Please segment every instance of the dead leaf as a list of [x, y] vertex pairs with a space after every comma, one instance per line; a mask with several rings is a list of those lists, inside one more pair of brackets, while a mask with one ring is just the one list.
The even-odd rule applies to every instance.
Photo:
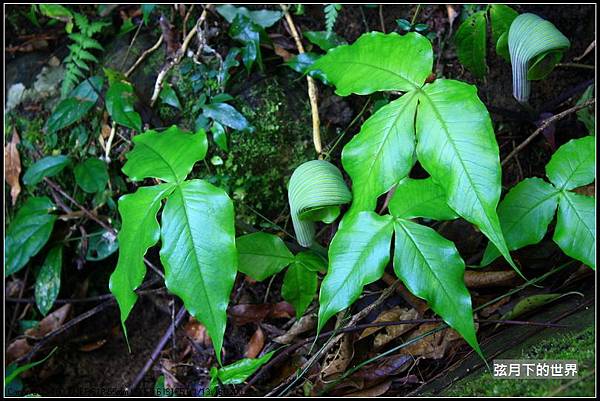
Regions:
[[573, 191], [577, 193], [582, 195], [594, 197], [595, 195], [595, 181], [594, 183], [581, 187], [574, 189]]
[[292, 305], [286, 302], [281, 302], [274, 304], [240, 304], [233, 306], [228, 309], [228, 313], [235, 325], [242, 325], [250, 323], [260, 323], [268, 317], [273, 318], [289, 318], [293, 317], [295, 313]]
[[453, 23], [459, 14], [454, 7], [454, 6], [447, 4], [446, 7], [448, 18], [449, 24], [451, 28], [453, 24]]
[[274, 43], [274, 52], [283, 59], [284, 62], [286, 62], [290, 60], [290, 59], [294, 57], [294, 55], [283, 48]]
[[388, 380], [370, 388], [350, 393], [344, 395], [344, 397], [375, 397], [380, 396], [386, 393], [389, 389], [392, 383], [392, 380]]
[[341, 338], [330, 350], [325, 357], [320, 377], [324, 380], [329, 380], [342, 373], [347, 369], [353, 357], [354, 352], [351, 334], [344, 334]]
[[5, 353], [6, 360], [6, 364], [9, 365], [13, 361], [26, 354], [31, 350], [31, 346], [25, 338], [18, 338], [9, 344], [6, 350], [6, 355]]
[[499, 271], [476, 271], [468, 270], [470, 271], [465, 271], [464, 278], [465, 283], [468, 288], [481, 288], [497, 286], [508, 286], [513, 285], [517, 276], [513, 270]]
[[414, 359], [413, 357], [405, 354], [398, 355], [393, 355], [382, 359], [366, 366], [351, 376], [356, 379], [362, 379], [366, 381], [371, 381], [384, 379], [390, 376], [394, 376], [406, 370]]
[[62, 326], [66, 320], [69, 313], [71, 309], [71, 304], [66, 304], [61, 307], [48, 315], [38, 323], [38, 325], [32, 328], [25, 331], [25, 335], [36, 338], [40, 338], [56, 330]]
[[100, 340], [85, 344], [79, 347], [79, 350], [85, 352], [90, 352], [98, 349], [105, 345], [107, 341], [106, 339], [102, 339]]
[[294, 322], [291, 328], [284, 334], [273, 339], [274, 342], [281, 344], [290, 344], [298, 335], [306, 332], [311, 330], [315, 327], [317, 320], [316, 314], [309, 314], [303, 316], [298, 320]]
[[291, 318], [296, 315], [293, 306], [287, 302], [283, 301], [277, 303], [273, 305], [273, 308], [268, 317], [277, 318]]
[[499, 308], [509, 302], [510, 298], [510, 296], [505, 296], [498, 301], [482, 309], [479, 313], [481, 316], [486, 318], [490, 316], [500, 309]]
[[11, 141], [5, 146], [5, 180], [11, 188], [11, 195], [12, 205], [14, 206], [21, 189], [19, 178], [21, 170], [21, 164], [20, 157], [17, 146], [20, 142], [20, 138], [16, 129], [13, 126], [13, 132]]
[[[374, 323], [393, 322], [403, 320], [412, 320], [417, 318], [418, 312], [414, 309], [401, 308], [400, 306], [396, 306], [391, 309], [384, 311], [375, 319]], [[415, 325], [397, 325], [399, 326], [377, 327], [371, 327], [364, 330], [360, 335], [359, 340], [384, 329], [385, 329], [387, 335], [395, 334], [395, 336], [388, 341], [390, 341], [402, 334], [414, 326]]]
[[6, 297], [14, 297], [18, 296], [21, 292], [21, 290], [24, 286], [24, 282], [22, 280], [18, 279], [11, 279], [13, 280], [8, 280], [5, 285], [5, 293]]
[[190, 316], [190, 317], [184, 328], [185, 333], [195, 342], [201, 344], [205, 347], [211, 346], [211, 340], [204, 325], [197, 321], [194, 317]]
[[265, 336], [263, 331], [259, 325], [247, 345], [245, 352], [245, 358], [255, 358], [259, 355], [263, 348], [265, 343]]
[[[402, 349], [401, 352], [415, 357], [421, 357], [435, 359], [439, 359], [443, 357], [452, 341], [461, 339], [460, 335], [452, 329], [446, 329], [429, 335]], [[409, 341], [422, 335], [438, 327], [440, 323], [426, 323], [423, 324], [409, 336], [408, 342]]]
[[107, 139], [110, 135], [111, 131], [111, 126], [108, 124], [104, 123], [103, 125], [102, 123], [101, 135], [103, 139]]

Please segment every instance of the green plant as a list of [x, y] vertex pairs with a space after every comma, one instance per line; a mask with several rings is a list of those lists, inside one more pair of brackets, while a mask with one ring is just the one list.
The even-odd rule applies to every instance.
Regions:
[[[207, 149], [207, 139], [203, 129], [192, 135], [174, 126], [161, 133], [151, 130], [133, 138], [134, 148], [127, 155], [127, 161], [122, 170], [133, 182], [155, 177], [163, 183], [157, 185], [141, 187], [134, 193], [121, 197], [118, 206], [122, 221], [122, 227], [118, 235], [120, 248], [117, 266], [110, 279], [109, 288], [117, 299], [121, 312], [121, 320], [126, 334], [125, 322], [138, 298], [134, 290], [142, 283], [145, 274], [144, 255], [161, 238], [160, 257], [165, 270], [165, 283], [170, 292], [180, 297], [189, 313], [204, 324], [212, 340], [219, 362], [226, 322], [226, 311], [237, 268], [233, 204], [224, 191], [201, 179], [185, 180], [194, 164], [205, 157]], [[156, 216], [166, 198], [160, 226]]]
[[[342, 150], [342, 164], [352, 180], [353, 204], [342, 220], [329, 249], [329, 269], [321, 286], [318, 330], [322, 329], [331, 316], [351, 305], [359, 296], [364, 286], [380, 278], [390, 258], [390, 242], [395, 231], [394, 270], [410, 291], [429, 302], [433, 310], [462, 335], [471, 346], [479, 352], [473, 321], [470, 297], [463, 280], [465, 264], [453, 244], [428, 227], [411, 220], [417, 217], [446, 220], [459, 216], [474, 224], [496, 245], [515, 270], [520, 272], [512, 260], [502, 232], [496, 209], [501, 193], [501, 171], [498, 148], [488, 112], [477, 96], [475, 87], [458, 81], [441, 79], [426, 83], [433, 67], [433, 50], [429, 40], [417, 33], [399, 34], [368, 33], [362, 36], [352, 45], [337, 47], [315, 62], [311, 69], [320, 70], [336, 87], [336, 94], [343, 96], [353, 93], [365, 95], [380, 91], [402, 91], [402, 96], [377, 110], [363, 125], [360, 131]], [[379, 215], [374, 212], [378, 197], [398, 185], [389, 205], [391, 215]], [[417, 159], [431, 177], [426, 180], [405, 181]], [[420, 193], [419, 207], [408, 208], [400, 201], [409, 192]]]
[[569, 40], [550, 22], [530, 13], [520, 14], [512, 23], [508, 35], [508, 44], [512, 66], [513, 84], [513, 96], [521, 103], [528, 103], [531, 87], [530, 81], [544, 79], [561, 59], [564, 52], [570, 45]]
[[[595, 243], [596, 245], [594, 198], [576, 193], [570, 190], [589, 184], [595, 180], [595, 169], [594, 136], [588, 136], [569, 141], [557, 150], [546, 167], [546, 174], [550, 183], [538, 178], [527, 178], [511, 189], [499, 205], [498, 213], [509, 250], [516, 250], [528, 245], [536, 244], [542, 240], [558, 207], [557, 220], [553, 239], [567, 255], [582, 262], [595, 270]], [[485, 266], [499, 256], [494, 246], [490, 244], [486, 248], [482, 263]]]
[[508, 31], [512, 21], [519, 15], [516, 11], [508, 6], [500, 4], [491, 4], [484, 7], [486, 9], [475, 12], [462, 22], [454, 37], [457, 48], [457, 54], [461, 63], [478, 78], [482, 78], [487, 72], [486, 54], [487, 42], [487, 25], [488, 21], [491, 26], [492, 38], [492, 42], [495, 46], [497, 54], [504, 58], [506, 61], [510, 61], [508, 46]]
[[94, 50], [104, 50], [101, 45], [93, 36], [98, 33], [105, 27], [111, 24], [103, 21], [89, 21], [85, 15], [74, 12], [73, 16], [75, 23], [80, 32], [71, 33], [67, 36], [74, 42], [68, 46], [70, 53], [65, 59], [66, 69], [61, 89], [61, 97], [65, 98], [68, 93], [78, 84], [81, 79], [85, 78], [84, 71], [90, 71], [89, 62], [98, 63], [98, 59], [89, 51]]
[[329, 33], [333, 32], [333, 28], [338, 17], [338, 13], [342, 8], [342, 4], [326, 4], [324, 7], [325, 19], [326, 31]]

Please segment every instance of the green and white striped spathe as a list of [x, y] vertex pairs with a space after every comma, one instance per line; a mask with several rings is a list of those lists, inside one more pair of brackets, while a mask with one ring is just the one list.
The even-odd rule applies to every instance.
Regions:
[[294, 171], [289, 182], [288, 195], [292, 220], [298, 243], [306, 248], [312, 245], [315, 237], [315, 229], [314, 222], [305, 215], [308, 210], [330, 207], [336, 207], [342, 204], [350, 202], [352, 198], [351, 193], [346, 185], [338, 168], [329, 162], [321, 160], [314, 160], [302, 164]]
[[512, 66], [513, 86], [513, 96], [521, 103], [526, 103], [529, 98], [531, 89], [530, 82], [527, 75], [530, 67], [530, 63], [536, 56], [564, 50], [570, 46], [569, 40], [550, 22], [545, 20], [534, 14], [526, 13], [518, 16], [512, 23], [509, 30], [508, 43]]

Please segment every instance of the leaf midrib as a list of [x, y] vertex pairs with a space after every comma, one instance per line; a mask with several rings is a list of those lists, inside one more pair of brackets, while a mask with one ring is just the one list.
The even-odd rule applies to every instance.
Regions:
[[149, 149], [161, 159], [169, 169], [173, 175], [174, 180], [178, 182], [179, 179], [175, 171], [171, 165], [165, 158], [162, 154], [152, 147], [146, 143], [144, 142], [140, 142], [135, 145], [142, 145], [142, 147], [145, 147]]
[[413, 87], [413, 89], [419, 89], [419, 85], [416, 84], [409, 80], [409, 79], [394, 71], [381, 67], [375, 65], [362, 62], [354, 61], [341, 60], [337, 63], [341, 64], [345, 63], [346, 64], [353, 64], [365, 66], [380, 70], [395, 76], [401, 79]]
[[591, 236], [593, 237], [593, 231], [587, 224], [586, 220], [581, 216], [573, 202], [572, 203], [569, 195], [571, 194], [568, 192], [561, 194], [564, 199], [568, 202], [571, 208], [572, 208], [579, 219], [586, 228]]

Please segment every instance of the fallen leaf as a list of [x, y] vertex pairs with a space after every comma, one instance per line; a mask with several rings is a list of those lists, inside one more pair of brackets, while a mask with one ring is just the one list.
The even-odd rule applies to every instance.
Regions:
[[292, 318], [295, 314], [294, 308], [290, 303], [284, 301], [273, 304], [273, 308], [268, 317], [277, 318]]
[[573, 191], [579, 194], [594, 197], [595, 195], [595, 181], [594, 183], [581, 187], [574, 189]]
[[21, 187], [19, 181], [19, 177], [21, 170], [21, 164], [20, 157], [17, 146], [20, 142], [20, 138], [15, 127], [13, 127], [13, 132], [11, 141], [5, 146], [5, 179], [11, 189], [11, 197], [13, 207], [21, 190]]
[[71, 309], [71, 304], [66, 304], [61, 307], [50, 314], [40, 321], [38, 325], [33, 328], [26, 330], [25, 334], [31, 337], [40, 338], [56, 330], [62, 326], [66, 320], [69, 313]]
[[517, 276], [513, 270], [508, 271], [465, 271], [464, 277], [465, 285], [469, 288], [481, 288], [497, 286], [509, 286], [513, 285]]
[[285, 63], [289, 60], [294, 57], [294, 55], [286, 50], [282, 47], [281, 47], [276, 44], [274, 44], [274, 51], [276, 55], [280, 56], [283, 60]]
[[344, 334], [341, 338], [330, 350], [325, 357], [320, 376], [322, 380], [334, 378], [345, 371], [353, 358], [354, 352], [351, 334]]
[[454, 7], [454, 6], [447, 4], [446, 7], [448, 17], [448, 21], [451, 28], [453, 24], [453, 23], [459, 14]]
[[25, 338], [17, 338], [9, 344], [8, 348], [7, 346], [5, 357], [6, 357], [6, 364], [9, 365], [13, 361], [26, 354], [31, 350], [31, 346]]
[[[460, 335], [452, 329], [446, 329], [429, 335], [402, 349], [401, 352], [415, 357], [421, 357], [435, 359], [439, 359], [444, 356], [451, 342], [461, 339]], [[408, 341], [418, 337], [438, 327], [440, 323], [427, 323], [423, 324], [409, 336]]]
[[479, 313], [481, 316], [486, 318], [490, 316], [500, 309], [500, 307], [504, 305], [509, 302], [510, 298], [510, 296], [505, 296], [496, 302], [482, 309]]
[[392, 380], [388, 380], [370, 388], [350, 393], [344, 395], [344, 397], [375, 397], [380, 396], [386, 393], [389, 389], [392, 383]]
[[255, 358], [259, 355], [263, 348], [265, 343], [265, 336], [263, 331], [259, 325], [247, 345], [245, 352], [245, 358]]
[[90, 352], [98, 349], [105, 345], [107, 341], [106, 339], [102, 339], [100, 340], [85, 344], [79, 347], [79, 350], [85, 352]]
[[290, 318], [294, 316], [294, 310], [292, 305], [284, 301], [274, 304], [240, 304], [233, 306], [228, 309], [228, 313], [235, 325], [242, 325], [250, 323], [260, 323], [268, 317], [273, 318]]
[[316, 326], [317, 318], [316, 314], [310, 314], [302, 316], [299, 320], [296, 320], [288, 331], [284, 334], [273, 339], [274, 342], [281, 344], [289, 344], [293, 342], [299, 334], [301, 334], [311, 330]]
[[411, 364], [413, 357], [405, 354], [401, 354], [399, 355], [393, 355], [382, 359], [376, 362], [367, 365], [357, 372], [352, 375], [353, 378], [358, 379], [362, 379], [366, 381], [371, 381], [383, 379], [390, 376], [394, 376], [406, 370]]
[[[401, 308], [400, 306], [396, 306], [388, 310], [384, 311], [377, 317], [373, 323], [393, 322], [403, 320], [412, 320], [417, 318], [418, 312], [414, 309]], [[371, 327], [364, 330], [361, 334], [358, 340], [385, 329], [387, 336], [396, 335], [388, 341], [388, 342], [407, 331], [415, 325], [404, 325], [381, 327]]]
[[206, 327], [194, 318], [191, 315], [188, 321], [185, 325], [184, 328], [185, 333], [195, 342], [201, 344], [205, 347], [211, 346], [211, 340], [207, 332]]

